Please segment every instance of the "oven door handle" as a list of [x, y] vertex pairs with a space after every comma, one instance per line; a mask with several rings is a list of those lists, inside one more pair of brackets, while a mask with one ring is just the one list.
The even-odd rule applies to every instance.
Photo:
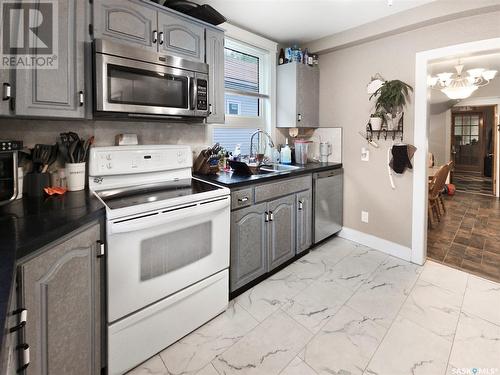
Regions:
[[190, 217], [202, 217], [207, 218], [210, 213], [216, 212], [226, 208], [229, 210], [230, 201], [228, 196], [224, 198], [216, 198], [212, 201], [197, 203], [178, 208], [167, 209], [153, 213], [141, 215], [134, 218], [116, 220], [108, 223], [108, 230], [109, 234], [113, 234], [126, 233], [134, 231], [138, 231], [146, 229], [150, 229], [158, 226], [162, 226], [171, 222], [175, 222]]
[[195, 77], [190, 77], [189, 82], [189, 93], [190, 109], [195, 111], [196, 107], [197, 87], [196, 81], [197, 81]]

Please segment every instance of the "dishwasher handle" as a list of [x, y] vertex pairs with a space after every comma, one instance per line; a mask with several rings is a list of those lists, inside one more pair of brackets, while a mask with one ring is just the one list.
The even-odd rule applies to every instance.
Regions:
[[318, 179], [331, 177], [341, 175], [343, 174], [343, 170], [342, 168], [338, 168], [340, 169], [329, 170], [321, 172], [314, 173], [313, 175], [313, 179]]

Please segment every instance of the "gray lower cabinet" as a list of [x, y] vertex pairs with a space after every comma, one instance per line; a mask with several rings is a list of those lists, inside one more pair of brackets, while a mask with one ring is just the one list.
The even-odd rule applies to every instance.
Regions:
[[209, 107], [209, 115], [207, 119], [207, 123], [216, 123], [223, 124], [225, 120], [224, 89], [224, 32], [216, 30], [206, 29], [206, 62], [209, 66], [209, 91], [208, 95]]
[[312, 240], [312, 197], [311, 190], [307, 190], [296, 194], [296, 242], [297, 240], [296, 250], [297, 254], [301, 253], [306, 250], [311, 246]]
[[129, 0], [94, 0], [93, 11], [93, 34], [95, 38], [102, 39], [113, 39], [117, 41], [156, 52], [157, 48], [156, 42], [153, 38], [156, 30], [156, 38], [158, 38], [157, 23], [157, 12], [154, 8], [146, 6], [141, 2]]
[[86, 2], [77, 0], [57, 0], [57, 26], [58, 47], [56, 51], [57, 55], [57, 69], [37, 68], [16, 70], [15, 114], [21, 116], [77, 118], [84, 118], [86, 99], [84, 75], [84, 46], [87, 29], [85, 17], [86, 11]]
[[266, 215], [267, 203], [260, 204], [238, 210], [231, 213], [231, 250], [230, 273], [230, 291], [234, 291], [267, 272], [267, 250], [268, 244]]
[[177, 56], [187, 59], [201, 62], [205, 62], [205, 28], [201, 25], [168, 13], [158, 12], [158, 24], [159, 52]]
[[74, 233], [61, 242], [41, 251], [40, 254], [20, 264], [18, 268], [20, 284], [20, 305], [27, 310], [27, 322], [21, 333], [21, 342], [30, 345], [30, 363], [26, 370], [27, 375], [57, 374], [88, 375], [101, 373], [101, 275], [101, 260], [97, 256], [97, 241], [101, 239], [100, 224], [96, 222]]
[[269, 224], [269, 271], [295, 256], [295, 195], [288, 196], [268, 202]]

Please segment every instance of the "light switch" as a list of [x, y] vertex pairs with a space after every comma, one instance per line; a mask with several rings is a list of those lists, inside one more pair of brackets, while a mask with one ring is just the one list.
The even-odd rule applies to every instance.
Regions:
[[368, 223], [369, 219], [369, 213], [366, 211], [361, 211], [361, 221], [365, 223]]
[[364, 146], [361, 150], [361, 161], [369, 161], [369, 157], [370, 151], [365, 147]]

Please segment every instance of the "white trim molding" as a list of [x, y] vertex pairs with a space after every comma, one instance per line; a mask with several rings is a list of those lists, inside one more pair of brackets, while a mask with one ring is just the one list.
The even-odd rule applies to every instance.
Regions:
[[428, 87], [428, 65], [437, 59], [454, 58], [461, 55], [482, 53], [486, 53], [500, 49], [500, 37], [490, 39], [470, 42], [416, 53], [415, 78], [415, 90], [414, 144], [417, 150], [414, 156], [413, 173], [412, 222], [412, 240], [411, 261], [421, 265], [425, 263], [427, 251], [427, 219], [428, 170], [427, 166], [429, 121], [429, 101], [430, 91]]
[[367, 246], [374, 249], [399, 258], [407, 261], [411, 261], [411, 249], [402, 245], [393, 242], [365, 233], [359, 231], [354, 229], [344, 227], [339, 233], [338, 236], [345, 239]]

